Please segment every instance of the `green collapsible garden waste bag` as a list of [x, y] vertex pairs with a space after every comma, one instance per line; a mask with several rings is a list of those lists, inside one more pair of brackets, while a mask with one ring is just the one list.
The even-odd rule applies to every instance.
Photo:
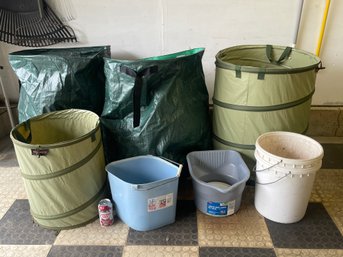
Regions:
[[52, 112], [34, 117], [16, 126], [10, 134], [21, 171], [30, 206], [31, 213], [35, 221], [43, 227], [59, 230], [81, 226], [95, 220], [98, 216], [97, 203], [103, 198], [107, 196], [107, 179], [105, 169], [105, 163], [100, 128], [99, 116], [92, 112], [83, 110], [70, 109]]
[[244, 45], [228, 48], [220, 51], [216, 56], [216, 70], [213, 103], [213, 130], [214, 136], [213, 143], [215, 149], [228, 149], [237, 150], [252, 160], [256, 141], [259, 135], [271, 131], [287, 131], [299, 133], [304, 133], [308, 126], [312, 96], [315, 90], [315, 83], [317, 71], [321, 68], [321, 60], [316, 56], [302, 50], [282, 46], [260, 45]]
[[103, 57], [110, 57], [110, 46], [98, 46], [94, 47], [68, 48], [40, 49], [26, 50], [15, 52], [9, 54], [9, 61], [21, 84], [18, 106], [19, 123], [35, 116], [52, 111], [68, 109], [72, 108], [89, 110], [94, 112], [100, 116], [103, 107], [105, 86], [105, 78], [103, 68]]
[[201, 59], [204, 52], [204, 48], [197, 48], [172, 54], [131, 61], [123, 60], [105, 59], [106, 88], [104, 109], [101, 118], [106, 159], [109, 162], [130, 157], [149, 154], [158, 156], [162, 156], [183, 164], [189, 151], [209, 149], [211, 145], [211, 135], [210, 131], [211, 123], [209, 118], [208, 99], [208, 93], [205, 83]]

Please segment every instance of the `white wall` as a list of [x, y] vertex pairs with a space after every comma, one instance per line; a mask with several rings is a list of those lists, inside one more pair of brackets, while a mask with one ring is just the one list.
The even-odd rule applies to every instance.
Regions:
[[[89, 0], [72, 0], [72, 13], [75, 19], [67, 23], [75, 30], [79, 42], [75, 44], [60, 44], [52, 47], [63, 47], [97, 45], [111, 45], [112, 57], [133, 59], [171, 53], [197, 47], [206, 47], [203, 62], [207, 85], [212, 97], [215, 67], [214, 63], [216, 53], [223, 48], [241, 44], [264, 44], [291, 45], [296, 24], [296, 16], [300, 0], [154, 0], [101, 0], [97, 1]], [[332, 0], [321, 53], [321, 58], [326, 69], [319, 72], [317, 79], [316, 90], [312, 103], [316, 105], [343, 105], [343, 49], [341, 45], [343, 40], [343, 12], [343, 1], [337, 0]], [[325, 4], [325, 0], [305, 0], [297, 47], [310, 52], [315, 52]], [[22, 49], [18, 47], [1, 43], [0, 62], [6, 69], [1, 73], [6, 83], [6, 91], [11, 99], [16, 99], [18, 95], [15, 77], [6, 61], [8, 52]]]

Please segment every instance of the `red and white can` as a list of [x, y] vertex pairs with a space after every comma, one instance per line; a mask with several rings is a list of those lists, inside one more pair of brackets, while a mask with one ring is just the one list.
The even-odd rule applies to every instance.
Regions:
[[112, 225], [114, 220], [113, 217], [113, 207], [112, 203], [110, 199], [103, 199], [99, 202], [98, 206], [99, 218], [101, 226], [108, 226]]

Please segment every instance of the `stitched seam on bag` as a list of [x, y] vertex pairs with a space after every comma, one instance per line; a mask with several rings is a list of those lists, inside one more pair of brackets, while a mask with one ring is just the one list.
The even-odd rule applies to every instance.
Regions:
[[253, 150], [255, 149], [255, 145], [240, 144], [231, 142], [223, 139], [219, 137], [214, 134], [213, 133], [213, 138], [217, 141], [225, 145], [230, 146], [237, 148], [240, 148], [249, 150]]
[[246, 106], [238, 105], [227, 103], [225, 103], [214, 98], [213, 99], [213, 104], [219, 106], [223, 108], [241, 111], [261, 112], [274, 111], [281, 110], [291, 108], [304, 103], [311, 99], [315, 91], [313, 90], [310, 94], [302, 98], [295, 101], [283, 104], [267, 106]]

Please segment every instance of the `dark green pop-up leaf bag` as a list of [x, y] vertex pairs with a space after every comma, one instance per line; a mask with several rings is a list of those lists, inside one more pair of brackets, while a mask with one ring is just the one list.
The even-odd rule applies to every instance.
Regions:
[[21, 84], [18, 107], [19, 117], [19, 122], [23, 122], [34, 116], [57, 110], [72, 109], [70, 108], [90, 110], [94, 112], [100, 116], [103, 107], [105, 86], [105, 78], [103, 68], [104, 62], [102, 57], [110, 57], [110, 46], [99, 46], [95, 47], [69, 48], [37, 49], [20, 51], [9, 54], [9, 61]]
[[105, 59], [106, 88], [104, 109], [101, 118], [106, 159], [107, 162], [138, 155], [151, 154], [168, 158], [175, 161], [183, 163], [187, 153], [191, 151], [209, 149], [211, 142], [210, 124], [208, 106], [208, 93], [206, 88], [201, 60], [204, 52], [203, 47], [168, 55], [149, 58], [133, 61]]

